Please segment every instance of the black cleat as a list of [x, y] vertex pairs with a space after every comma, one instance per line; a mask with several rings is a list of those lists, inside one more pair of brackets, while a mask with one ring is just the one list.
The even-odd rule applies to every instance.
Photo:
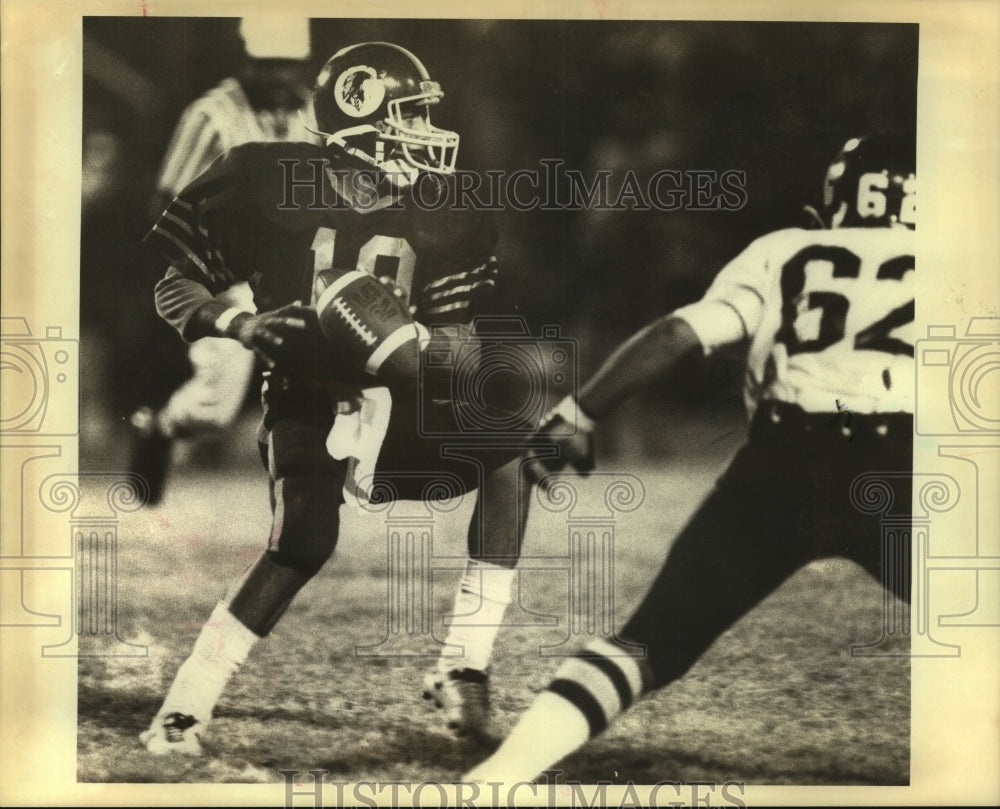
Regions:
[[182, 754], [196, 756], [202, 754], [200, 739], [205, 730], [205, 725], [193, 716], [176, 712], [160, 715], [154, 718], [149, 729], [140, 734], [140, 741], [152, 755]]
[[489, 676], [487, 672], [474, 669], [462, 669], [446, 672], [432, 671], [425, 676], [423, 698], [434, 702], [435, 707], [445, 712], [446, 725], [458, 738], [470, 738], [486, 747], [497, 747], [499, 739], [492, 730], [489, 690]]

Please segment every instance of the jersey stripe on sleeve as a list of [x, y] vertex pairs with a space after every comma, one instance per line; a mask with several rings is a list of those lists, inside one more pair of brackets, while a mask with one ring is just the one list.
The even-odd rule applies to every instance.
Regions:
[[426, 285], [423, 292], [424, 305], [422, 314], [434, 315], [455, 311], [471, 309], [475, 296], [485, 290], [495, 287], [497, 277], [499, 273], [499, 266], [495, 257], [491, 257], [487, 262], [469, 271], [454, 274], [440, 278]]

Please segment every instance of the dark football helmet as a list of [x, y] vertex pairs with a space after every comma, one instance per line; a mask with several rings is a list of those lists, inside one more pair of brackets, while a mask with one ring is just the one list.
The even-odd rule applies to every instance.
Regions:
[[896, 139], [874, 135], [852, 138], [847, 141], [828, 168], [823, 189], [823, 210], [824, 220], [828, 227], [885, 227], [904, 226], [915, 230], [916, 200], [915, 142], [911, 139]]
[[319, 133], [357, 157], [388, 172], [422, 170], [446, 174], [454, 171], [459, 139], [458, 133], [433, 126], [430, 119], [430, 106], [438, 103], [444, 95], [438, 83], [431, 80], [424, 66], [414, 54], [399, 46], [385, 42], [369, 42], [349, 46], [339, 51], [328, 60], [319, 75], [313, 93], [313, 111]]

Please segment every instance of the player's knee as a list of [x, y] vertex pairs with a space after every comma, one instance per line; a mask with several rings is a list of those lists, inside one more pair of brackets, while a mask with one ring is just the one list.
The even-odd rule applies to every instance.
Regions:
[[201, 436], [221, 433], [232, 421], [221, 414], [209, 412], [189, 413], [183, 418], [174, 421], [174, 435], [181, 437]]
[[277, 563], [311, 575], [316, 573], [331, 556], [336, 545], [339, 529], [339, 506], [343, 501], [340, 483], [335, 478], [323, 477], [290, 477], [277, 480], [274, 487], [274, 520], [269, 545], [272, 556]]
[[180, 438], [185, 438], [197, 435], [208, 435], [221, 432], [231, 424], [237, 412], [231, 408], [221, 408], [191, 396], [186, 391], [175, 394], [160, 414], [160, 424], [167, 434]]

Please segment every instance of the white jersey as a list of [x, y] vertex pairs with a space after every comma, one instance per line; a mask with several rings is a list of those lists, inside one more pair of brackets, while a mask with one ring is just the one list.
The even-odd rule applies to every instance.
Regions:
[[185, 110], [175, 130], [162, 165], [157, 184], [159, 190], [174, 195], [186, 187], [221, 154], [236, 146], [252, 142], [293, 141], [318, 142], [317, 137], [307, 130], [297, 114], [289, 116], [287, 133], [280, 138], [274, 127], [273, 115], [265, 111], [255, 112], [238, 80], [228, 77], [218, 85], [190, 104]]
[[747, 337], [751, 338], [746, 386], [747, 404], [751, 412], [762, 400], [792, 403], [810, 412], [913, 412], [914, 382], [914, 232], [905, 228], [847, 228], [828, 230], [786, 229], [758, 238], [720, 272], [702, 300], [674, 313], [689, 322], [706, 349]]

